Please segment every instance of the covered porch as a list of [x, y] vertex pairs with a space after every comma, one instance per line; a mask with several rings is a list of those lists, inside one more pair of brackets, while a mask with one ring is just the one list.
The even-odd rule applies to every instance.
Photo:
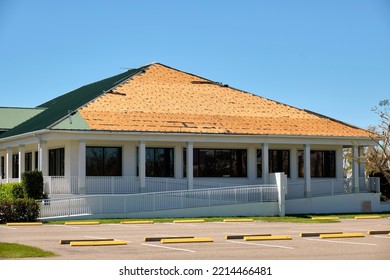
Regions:
[[[102, 132], [96, 133], [87, 133], [67, 131], [50, 131], [31, 135], [2, 144], [0, 148], [1, 183], [21, 182], [21, 174], [25, 171], [36, 169], [42, 171], [45, 179], [45, 193], [50, 197], [54, 195], [125, 194], [198, 189], [230, 186], [270, 184], [270, 173], [282, 172], [286, 174], [288, 179], [288, 190], [287, 199], [344, 193], [379, 192], [377, 179], [365, 177], [364, 164], [356, 159], [364, 153], [364, 148], [372, 143], [365, 138], [355, 142], [345, 137], [305, 137], [259, 136], [160, 134], [131, 134]], [[350, 178], [345, 178], [343, 166], [344, 158], [343, 151], [345, 147], [352, 148], [353, 158]]]

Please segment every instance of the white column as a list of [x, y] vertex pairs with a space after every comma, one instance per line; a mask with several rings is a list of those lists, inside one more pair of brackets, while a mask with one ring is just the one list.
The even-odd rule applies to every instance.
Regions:
[[86, 144], [85, 140], [80, 140], [79, 143], [79, 149], [78, 168], [78, 186], [79, 194], [86, 194], [86, 186], [85, 182], [86, 178]]
[[268, 184], [269, 182], [269, 145], [268, 143], [264, 143], [263, 145], [262, 143], [262, 172], [263, 184]]
[[257, 179], [257, 151], [256, 147], [252, 146], [248, 148], [248, 153], [247, 157], [248, 165], [248, 174], [247, 174], [250, 184], [255, 184]]
[[186, 167], [187, 177], [188, 189], [193, 189], [193, 144], [192, 142], [188, 142], [186, 152], [187, 152], [186, 157]]
[[174, 151], [174, 175], [176, 179], [183, 179], [183, 150], [181, 146], [175, 146]]
[[139, 162], [138, 164], [139, 168], [139, 172], [140, 184], [141, 192], [145, 192], [144, 191], [146, 187], [146, 146], [144, 141], [140, 141], [139, 144]]
[[298, 179], [298, 152], [297, 148], [291, 148], [290, 151], [290, 178], [293, 182], [294, 181]]
[[38, 144], [38, 170], [42, 172], [43, 176], [48, 176], [48, 155], [47, 142], [42, 140], [40, 140]]
[[336, 179], [340, 179], [339, 180], [343, 179], [344, 175], [344, 169], [343, 164], [344, 160], [343, 155], [343, 148], [341, 147], [336, 150]]
[[362, 178], [366, 177], [365, 170], [365, 163], [364, 159], [365, 151], [364, 147], [359, 147], [359, 162], [358, 160], [359, 166], [359, 177], [364, 177]]
[[25, 146], [23, 145], [19, 145], [18, 158], [19, 156], [19, 171], [18, 169], [19, 182], [22, 182], [22, 174], [25, 170]]
[[12, 177], [12, 149], [8, 147], [6, 150], [5, 167], [5, 177], [7, 184]]
[[354, 145], [352, 149], [352, 177], [354, 190], [357, 194], [358, 193], [360, 192], [359, 185], [359, 162], [358, 164], [359, 149], [357, 145]]
[[305, 144], [304, 147], [304, 171], [305, 189], [305, 197], [311, 197], [311, 167], [310, 144]]

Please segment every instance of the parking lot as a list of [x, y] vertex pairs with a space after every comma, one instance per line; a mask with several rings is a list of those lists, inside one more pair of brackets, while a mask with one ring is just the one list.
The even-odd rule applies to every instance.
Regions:
[[[14, 226], [0, 225], [0, 241], [17, 243], [34, 246], [53, 252], [58, 255], [49, 259], [72, 260], [218, 260], [363, 260], [390, 260], [390, 236], [386, 234], [368, 234], [368, 231], [379, 230], [390, 230], [390, 219], [385, 217], [380, 219], [344, 219], [334, 223], [271, 223], [262, 221], [244, 222], [169, 223], [139, 224], [110, 224], [84, 225], [46, 224], [39, 226]], [[126, 245], [104, 246], [71, 246], [67, 244], [60, 245], [60, 240], [106, 239], [126, 240]], [[145, 241], [146, 237], [175, 237], [204, 237], [211, 238], [213, 242], [163, 244], [158, 241]], [[225, 239], [229, 235], [261, 235], [259, 234], [284, 235], [291, 235], [291, 240], [257, 241], [246, 241], [242, 239]], [[363, 233], [364, 237], [336, 238], [323, 239], [317, 236], [309, 237], [301, 237], [300, 233], [314, 233], [328, 232]]]

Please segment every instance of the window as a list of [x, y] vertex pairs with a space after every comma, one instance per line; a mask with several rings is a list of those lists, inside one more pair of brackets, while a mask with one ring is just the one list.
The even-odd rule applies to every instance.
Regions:
[[[319, 151], [314, 150], [310, 151], [311, 171], [311, 177], [324, 178], [329, 177], [327, 178], [336, 177], [336, 160], [335, 151]], [[299, 177], [304, 177], [304, 151], [300, 150], [298, 153]]]
[[[193, 173], [194, 177], [247, 177], [247, 150], [243, 149], [193, 149]], [[186, 174], [186, 150], [184, 150], [184, 174]]]
[[12, 157], [12, 178], [18, 178], [19, 176], [19, 155], [17, 154], [13, 154]]
[[65, 167], [64, 169], [65, 161], [65, 149], [63, 148], [58, 148], [56, 149], [50, 149], [49, 152], [49, 176], [64, 176], [65, 171], [64, 173]]
[[32, 171], [32, 154], [30, 151], [29, 153], [25, 153], [25, 171]]
[[147, 177], [174, 177], [174, 152], [173, 148], [146, 148], [145, 154], [146, 174]]
[[122, 147], [86, 147], [86, 176], [122, 176]]
[[[288, 150], [269, 150], [269, 173], [273, 173], [284, 172], [289, 178], [290, 176], [290, 151]], [[257, 175], [258, 177], [262, 177], [262, 150], [257, 150]]]
[[35, 165], [35, 170], [39, 170], [38, 169], [39, 158], [38, 151], [35, 151], [35, 160], [34, 167]]

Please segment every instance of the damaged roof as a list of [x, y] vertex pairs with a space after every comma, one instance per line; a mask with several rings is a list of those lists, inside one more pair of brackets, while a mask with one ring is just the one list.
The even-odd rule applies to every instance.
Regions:
[[77, 89], [43, 104], [39, 106], [47, 109], [37, 115], [0, 136], [5, 137], [42, 129], [65, 129], [101, 131], [167, 133], [188, 133], [254, 135], [286, 135], [309, 136], [366, 137], [370, 137], [370, 132], [334, 119], [258, 96], [250, 93], [157, 63], [153, 63]]

